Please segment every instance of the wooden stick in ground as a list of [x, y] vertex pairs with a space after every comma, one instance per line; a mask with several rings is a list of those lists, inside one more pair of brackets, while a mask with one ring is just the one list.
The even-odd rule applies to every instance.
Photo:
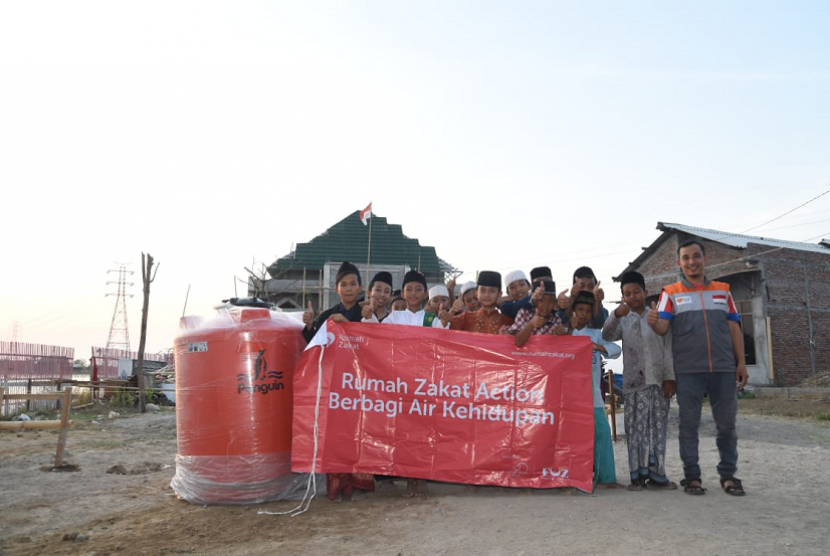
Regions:
[[54, 467], [59, 468], [62, 466], [64, 454], [67, 435], [70, 407], [71, 403], [72, 387], [70, 386], [64, 389], [63, 403], [62, 405], [60, 429]]

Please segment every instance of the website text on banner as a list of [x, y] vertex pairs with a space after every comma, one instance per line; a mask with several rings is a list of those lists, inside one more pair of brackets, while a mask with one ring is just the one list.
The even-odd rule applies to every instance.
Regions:
[[314, 449], [315, 408], [318, 403], [318, 375], [320, 380], [316, 472], [382, 474], [460, 483], [517, 487], [550, 488], [569, 486], [591, 491], [592, 479], [594, 426], [591, 375], [592, 344], [583, 337], [533, 336], [523, 348], [516, 348], [511, 337], [422, 328], [328, 321], [300, 358], [295, 371], [292, 458], [292, 471], [311, 472]]

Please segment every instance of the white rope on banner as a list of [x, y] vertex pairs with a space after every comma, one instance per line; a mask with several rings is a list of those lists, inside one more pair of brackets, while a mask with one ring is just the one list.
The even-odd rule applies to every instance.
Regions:
[[307, 511], [316, 494], [317, 488], [315, 468], [318, 450], [319, 416], [320, 404], [322, 392], [322, 362], [326, 347], [326, 345], [322, 345], [320, 355], [318, 362], [318, 380], [315, 405], [313, 433], [313, 455], [312, 462], [306, 489], [303, 498], [297, 507], [287, 511], [281, 512], [273, 512], [265, 510], [258, 510], [257, 515], [285, 515], [289, 514], [294, 517]]

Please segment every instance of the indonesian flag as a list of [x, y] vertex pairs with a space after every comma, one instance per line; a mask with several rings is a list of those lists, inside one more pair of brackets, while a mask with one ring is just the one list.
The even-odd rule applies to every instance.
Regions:
[[366, 225], [368, 224], [368, 220], [372, 217], [372, 203], [370, 202], [368, 206], [360, 212], [359, 216], [363, 224]]

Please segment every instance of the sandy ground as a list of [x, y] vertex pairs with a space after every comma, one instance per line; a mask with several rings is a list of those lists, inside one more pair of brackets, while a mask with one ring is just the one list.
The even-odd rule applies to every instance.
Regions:
[[[593, 494], [482, 488], [469, 495], [456, 485], [432, 484], [430, 499], [403, 499], [403, 484], [372, 494], [365, 501], [336, 503], [316, 499], [307, 513], [296, 517], [257, 515], [258, 509], [289, 510], [296, 502], [271, 503], [253, 507], [202, 507], [177, 500], [168, 486], [173, 475], [176, 447], [174, 410], [164, 407], [162, 413], [121, 417], [96, 425], [81, 421], [69, 433], [67, 461], [79, 467], [77, 472], [49, 472], [57, 439], [54, 431], [0, 432], [0, 555], [84, 554], [381, 554], [386, 555], [461, 554], [718, 554], [830, 554], [830, 426], [825, 422], [810, 422], [744, 414], [739, 419], [740, 473], [749, 494], [743, 498], [730, 497], [718, 488], [715, 466], [717, 457], [711, 420], [703, 423], [701, 451], [706, 496], [693, 497], [677, 492], [605, 490]], [[676, 416], [672, 415], [668, 453], [670, 477], [681, 479], [676, 437]], [[615, 444], [618, 478], [625, 481], [627, 462], [625, 442]], [[119, 464], [127, 474], [106, 473]]]

